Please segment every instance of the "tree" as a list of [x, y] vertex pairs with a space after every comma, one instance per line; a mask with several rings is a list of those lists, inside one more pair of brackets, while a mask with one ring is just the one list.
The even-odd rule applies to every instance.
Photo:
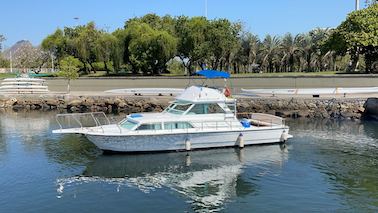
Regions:
[[238, 23], [232, 23], [226, 19], [217, 19], [212, 21], [211, 20], [209, 27], [209, 31], [206, 39], [209, 44], [209, 49], [206, 51], [209, 51], [211, 55], [210, 59], [211, 63], [213, 69], [224, 69], [229, 70], [230, 66], [230, 61], [234, 54], [236, 54], [238, 46], [238, 37], [242, 26]]
[[97, 59], [100, 61], [103, 61], [104, 65], [104, 67], [108, 75], [109, 75], [109, 71], [108, 64], [109, 64], [111, 60], [115, 58], [117, 53], [117, 38], [114, 36], [110, 34], [106, 33], [101, 33], [99, 37], [96, 42], [96, 47], [95, 45]]
[[76, 58], [75, 58], [72, 56], [67, 56], [60, 61], [60, 70], [58, 74], [58, 75], [67, 79], [67, 92], [69, 95], [70, 91], [70, 81], [73, 80], [77, 79], [79, 76], [78, 71], [79, 71], [81, 66], [81, 62]]
[[49, 53], [59, 61], [66, 55], [67, 55], [66, 50], [66, 39], [64, 35], [64, 33], [61, 29], [57, 29], [53, 34], [49, 35], [42, 41], [41, 45], [42, 49]]
[[5, 37], [4, 36], [0, 34], [0, 66], [1, 68], [5, 68], [9, 67], [10, 64], [9, 60], [3, 58], [1, 54], [2, 50], [2, 43], [5, 39]]
[[0, 53], [2, 50], [2, 42], [5, 41], [5, 37], [4, 36], [0, 34]]
[[[342, 22], [340, 26], [337, 27], [326, 44], [327, 48], [343, 53], [349, 52], [352, 60], [351, 69], [354, 70], [358, 62], [359, 54], [364, 54], [365, 56], [366, 72], [368, 73], [373, 71], [373, 63], [378, 60], [378, 4], [374, 4], [368, 8], [350, 13], [345, 21]], [[337, 43], [330, 43], [335, 42]]]
[[206, 64], [206, 60], [210, 57], [210, 45], [209, 38], [208, 34], [210, 26], [210, 22], [206, 18], [202, 17], [197, 17], [189, 18], [185, 16], [181, 16], [177, 18], [175, 26], [175, 35], [178, 39], [177, 51], [177, 55], [181, 60], [183, 64], [187, 71], [188, 75], [192, 74], [192, 65], [196, 64], [201, 67], [202, 67]]
[[126, 29], [126, 34], [125, 39], [128, 46], [127, 48], [129, 53], [129, 60], [133, 68], [133, 72], [142, 71], [146, 74], [160, 74], [164, 70], [166, 70], [166, 64], [174, 55], [176, 48], [177, 42], [175, 38], [165, 31], [152, 29], [148, 24], [143, 23], [133, 22], [134, 23], [129, 23]]
[[262, 66], [265, 67], [268, 72], [273, 72], [274, 70], [275, 66], [279, 60], [278, 53], [280, 48], [281, 42], [279, 38], [275, 36], [267, 35], [262, 43], [261, 55], [262, 59]]
[[[91, 71], [95, 71], [93, 67], [93, 63], [96, 62], [97, 57], [96, 56], [96, 43], [100, 36], [100, 32], [95, 28], [95, 23], [91, 22], [84, 26], [80, 28], [79, 28], [77, 37], [73, 37], [73, 42], [76, 52], [75, 56], [82, 62], [84, 66], [85, 72]], [[87, 63], [90, 67], [89, 71], [86, 65]]]
[[283, 52], [283, 56], [281, 59], [281, 64], [283, 65], [283, 69], [280, 71], [285, 71], [294, 72], [295, 63], [298, 61], [300, 50], [300, 43], [302, 38], [299, 34], [295, 36], [294, 37], [291, 33], [287, 33], [282, 39], [281, 45], [281, 49]]

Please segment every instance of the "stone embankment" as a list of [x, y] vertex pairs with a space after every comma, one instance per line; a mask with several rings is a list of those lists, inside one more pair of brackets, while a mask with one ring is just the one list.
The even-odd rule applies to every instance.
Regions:
[[[31, 110], [59, 110], [59, 112], [86, 112], [93, 111], [116, 112], [123, 112], [128, 113], [141, 112], [162, 111], [169, 103], [173, 99], [170, 97], [159, 97], [117, 96], [87, 96], [56, 95], [50, 94], [48, 95], [26, 95], [0, 96], [0, 108], [18, 110], [22, 109]], [[267, 113], [285, 117], [292, 117], [297, 118], [301, 117], [310, 118], [351, 119], [359, 119], [368, 113], [376, 113], [378, 116], [377, 99], [354, 98], [279, 98], [244, 98], [238, 99], [238, 112], [256, 112]]]

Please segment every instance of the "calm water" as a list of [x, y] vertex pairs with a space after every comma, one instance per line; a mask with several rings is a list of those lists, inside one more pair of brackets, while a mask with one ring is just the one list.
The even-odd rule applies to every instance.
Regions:
[[78, 135], [52, 135], [51, 130], [57, 127], [53, 112], [43, 113], [6, 112], [0, 114], [0, 212], [174, 212], [213, 211], [236, 212], [303, 212], [307, 211], [378, 212], [378, 122], [342, 122], [289, 120], [294, 138], [284, 146], [280, 145], [254, 146], [240, 150], [231, 148], [181, 153], [168, 153], [137, 155], [104, 155], [84, 138]]

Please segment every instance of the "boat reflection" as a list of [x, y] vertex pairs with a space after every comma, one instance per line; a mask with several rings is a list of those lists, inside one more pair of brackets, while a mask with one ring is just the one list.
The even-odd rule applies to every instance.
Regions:
[[[189, 152], [148, 154], [130, 155], [101, 155], [94, 161], [89, 164], [81, 176], [66, 178], [57, 179], [57, 187], [58, 197], [62, 197], [67, 187], [80, 187], [83, 183], [96, 182], [104, 182], [117, 185], [117, 192], [119, 192], [121, 186], [130, 187], [135, 187], [146, 193], [149, 193], [164, 187], [172, 190], [183, 195], [191, 203], [194, 210], [204, 209], [222, 209], [225, 202], [229, 201], [238, 196], [242, 196], [253, 192], [257, 193], [258, 188], [249, 181], [252, 179], [260, 178], [266, 174], [280, 173], [283, 164], [287, 161], [288, 155], [286, 147], [282, 145], [269, 145], [265, 146], [257, 146], [247, 147], [241, 150], [237, 149], [220, 149]], [[244, 167], [254, 167], [254, 177], [249, 177], [243, 176], [243, 171]]]

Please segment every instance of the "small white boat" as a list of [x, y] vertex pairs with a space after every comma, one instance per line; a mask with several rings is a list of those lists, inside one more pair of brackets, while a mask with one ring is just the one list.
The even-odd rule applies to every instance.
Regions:
[[340, 87], [336, 88], [300, 88], [278, 89], [241, 89], [242, 92], [248, 94], [261, 94], [282, 95], [327, 95], [348, 94], [361, 94], [374, 93], [378, 93], [378, 87], [355, 87], [345, 88]]
[[[104, 113], [70, 114], [61, 114], [56, 116], [61, 128], [52, 132], [64, 134], [71, 133], [78, 133], [84, 135], [99, 148], [103, 150], [122, 152], [176, 151], [220, 147], [228, 147], [237, 146], [242, 147], [246, 145], [283, 142], [292, 136], [288, 134], [290, 128], [284, 124], [284, 120], [280, 117], [266, 114], [245, 114], [243, 119], [239, 120], [236, 110], [236, 100], [226, 97], [220, 90], [206, 87], [196, 86], [191, 86], [181, 94], [161, 113], [150, 113], [130, 114], [123, 120], [117, 124], [110, 124]], [[95, 126], [87, 127], [80, 121], [79, 116], [88, 115], [89, 118], [93, 118]], [[75, 128], [63, 128], [62, 121], [70, 119], [79, 125]], [[106, 122], [100, 122], [101, 118]]]
[[107, 93], [121, 94], [132, 95], [141, 95], [139, 96], [146, 95], [158, 95], [160, 96], [165, 95], [172, 96], [177, 95], [183, 92], [184, 90], [185, 89], [173, 88], [130, 88], [128, 89], [118, 89], [108, 90], [104, 92]]
[[48, 93], [48, 87], [46, 81], [43, 79], [32, 78], [26, 77], [22, 77], [18, 78], [7, 78], [2, 81], [0, 88], [0, 93], [10, 93], [23, 94], [44, 93]]

